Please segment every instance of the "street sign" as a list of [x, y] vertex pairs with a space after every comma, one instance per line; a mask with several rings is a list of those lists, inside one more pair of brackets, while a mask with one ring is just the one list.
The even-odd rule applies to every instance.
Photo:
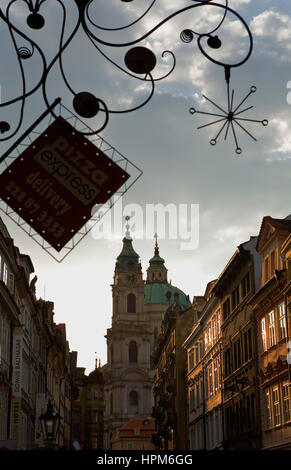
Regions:
[[98, 204], [105, 204], [113, 195], [131, 176], [89, 140], [79, 133], [66, 121], [60, 116], [0, 175], [0, 198], [45, 240], [55, 249], [59, 252], [89, 220], [92, 214], [92, 208]]

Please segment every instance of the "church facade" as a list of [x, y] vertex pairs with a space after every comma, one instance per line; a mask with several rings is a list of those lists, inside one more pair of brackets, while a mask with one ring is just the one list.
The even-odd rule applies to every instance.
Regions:
[[132, 239], [127, 229], [120, 255], [117, 257], [112, 288], [113, 311], [111, 328], [107, 330], [106, 338], [107, 342], [107, 364], [103, 366], [102, 370], [105, 382], [104, 445], [105, 449], [110, 449], [118, 429], [131, 419], [136, 418], [146, 419], [151, 416], [153, 404], [153, 386], [155, 370], [152, 360], [152, 354], [156, 347], [160, 330], [161, 323], [168, 307], [176, 301], [183, 307], [191, 307], [190, 298], [179, 289], [171, 285], [167, 279], [167, 272], [164, 259], [160, 257], [157, 241], [155, 246], [154, 255], [149, 262], [146, 282], [143, 278], [142, 268], [139, 255], [135, 251], [132, 244]]

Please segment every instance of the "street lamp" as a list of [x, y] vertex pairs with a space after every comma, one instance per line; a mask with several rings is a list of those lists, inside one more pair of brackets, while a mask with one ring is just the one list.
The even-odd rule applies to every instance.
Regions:
[[41, 422], [41, 426], [43, 438], [45, 443], [49, 447], [53, 447], [56, 441], [60, 425], [60, 422], [62, 418], [58, 413], [53, 410], [53, 406], [50, 400], [48, 401], [46, 413], [41, 414], [39, 418]]

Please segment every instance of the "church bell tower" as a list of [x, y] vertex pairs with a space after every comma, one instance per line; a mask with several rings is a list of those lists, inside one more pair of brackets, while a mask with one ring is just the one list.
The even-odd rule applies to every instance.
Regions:
[[105, 414], [104, 427], [106, 448], [110, 449], [117, 434], [117, 430], [132, 418], [147, 418], [151, 415], [152, 401], [152, 379], [150, 371], [151, 361], [151, 337], [152, 333], [144, 312], [144, 282], [139, 255], [134, 250], [129, 230], [129, 217], [126, 217], [127, 224], [122, 249], [116, 261], [112, 290], [113, 310], [111, 327], [107, 331], [107, 363], [104, 371], [105, 377]]

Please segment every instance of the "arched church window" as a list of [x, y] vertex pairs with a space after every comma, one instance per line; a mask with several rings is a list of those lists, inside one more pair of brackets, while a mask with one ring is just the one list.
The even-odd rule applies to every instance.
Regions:
[[129, 362], [133, 363], [137, 363], [138, 362], [137, 360], [138, 354], [137, 343], [135, 341], [131, 341], [129, 345]]
[[115, 308], [117, 314], [118, 312], [118, 295], [116, 295], [115, 302]]
[[129, 405], [132, 406], [137, 406], [138, 404], [138, 393], [135, 391], [131, 391], [129, 394]]
[[130, 313], [136, 313], [136, 296], [134, 294], [130, 293], [127, 297], [127, 312]]

